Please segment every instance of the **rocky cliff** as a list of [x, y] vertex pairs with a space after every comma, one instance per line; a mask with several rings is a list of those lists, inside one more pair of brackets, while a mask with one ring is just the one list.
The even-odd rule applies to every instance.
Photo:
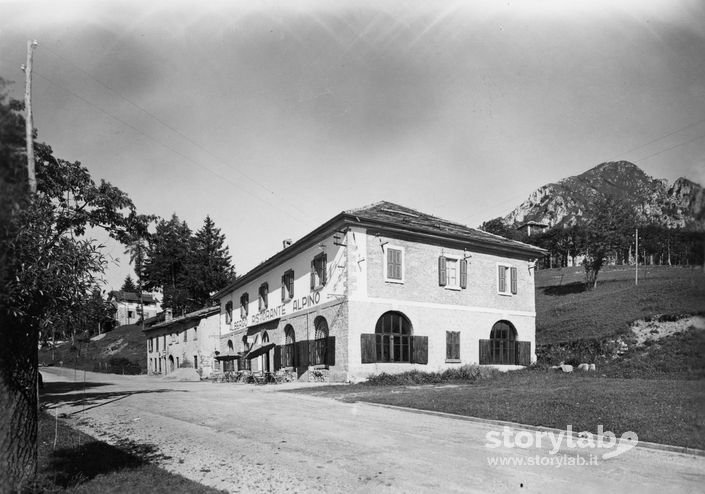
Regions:
[[518, 226], [529, 221], [534, 221], [551, 226], [570, 226], [581, 222], [589, 216], [596, 201], [605, 196], [613, 196], [630, 202], [634, 207], [640, 220], [673, 228], [682, 227], [705, 229], [705, 191], [701, 186], [685, 178], [680, 178], [671, 184], [666, 179], [653, 179], [632, 163], [624, 161], [603, 163], [580, 175], [569, 177], [558, 182], [542, 186], [531, 194], [528, 199], [502, 219], [508, 225]]

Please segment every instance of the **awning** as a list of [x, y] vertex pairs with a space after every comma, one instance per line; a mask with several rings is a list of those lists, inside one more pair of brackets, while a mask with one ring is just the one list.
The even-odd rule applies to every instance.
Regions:
[[230, 354], [228, 355], [219, 355], [215, 357], [216, 360], [221, 361], [226, 361], [235, 360], [243, 358], [243, 354]]
[[254, 358], [267, 352], [275, 346], [275, 343], [266, 343], [262, 345], [252, 349], [244, 357], [248, 359]]
[[280, 318], [277, 318], [270, 320], [247, 328], [247, 332], [248, 336], [254, 335], [267, 330], [276, 330], [279, 324]]

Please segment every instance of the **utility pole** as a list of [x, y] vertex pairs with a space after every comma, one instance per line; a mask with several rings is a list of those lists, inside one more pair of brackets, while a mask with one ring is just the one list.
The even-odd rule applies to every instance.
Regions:
[[639, 241], [638, 232], [638, 227], [636, 228], [635, 239], [635, 285], [638, 285], [638, 274], [639, 258], [638, 260], [639, 254], [639, 250], [638, 239]]
[[31, 86], [32, 66], [33, 50], [39, 43], [35, 40], [31, 41], [27, 41], [27, 55], [26, 64], [22, 66], [26, 77], [25, 95], [26, 127], [27, 166], [28, 172], [28, 181], [31, 193], [36, 193], [37, 186], [36, 179], [33, 140], [33, 121], [31, 103]]

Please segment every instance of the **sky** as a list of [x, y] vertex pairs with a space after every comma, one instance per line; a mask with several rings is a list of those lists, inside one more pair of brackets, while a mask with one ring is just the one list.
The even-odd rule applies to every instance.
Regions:
[[[237, 272], [243, 274], [281, 249], [284, 238], [298, 239], [342, 211], [386, 200], [474, 227], [491, 218], [506, 215], [539, 186], [581, 173], [605, 161], [631, 160], [652, 177], [673, 180], [682, 176], [705, 185], [705, 2], [698, 0], [600, 0], [446, 1], [212, 1], [0, 1], [0, 77], [15, 81], [9, 95], [22, 99], [27, 39], [40, 42], [34, 52], [32, 106], [39, 140], [51, 145], [57, 157], [83, 163], [96, 180], [103, 178], [128, 193], [141, 213], [170, 217], [174, 213], [196, 231], [208, 214], [225, 235]], [[131, 269], [121, 246], [107, 242], [106, 288], [118, 288]]]

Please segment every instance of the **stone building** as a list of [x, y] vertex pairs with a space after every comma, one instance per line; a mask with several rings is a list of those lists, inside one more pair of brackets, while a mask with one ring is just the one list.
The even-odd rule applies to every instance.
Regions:
[[108, 298], [115, 310], [114, 318], [117, 322], [117, 326], [136, 324], [142, 320], [142, 307], [144, 307], [144, 319], [148, 319], [156, 316], [160, 310], [160, 304], [155, 294], [149, 293], [142, 293], [142, 302], [138, 293], [126, 291], [110, 291]]
[[219, 340], [219, 307], [210, 307], [189, 313], [181, 317], [171, 318], [167, 309], [167, 319], [144, 330], [147, 341], [147, 355], [148, 373], [167, 375], [179, 368], [194, 368], [202, 378], [207, 378], [219, 364], [215, 359], [218, 352]]
[[342, 212], [293, 244], [285, 241], [283, 249], [213, 296], [220, 301], [220, 357], [226, 370], [249, 369], [254, 372], [289, 371], [299, 379], [360, 380], [373, 373], [405, 371], [415, 369], [432, 371], [474, 363], [511, 368], [528, 365], [535, 360], [535, 304], [534, 281], [535, 261], [546, 253], [540, 248], [496, 236], [388, 202], [381, 202], [359, 209]]

